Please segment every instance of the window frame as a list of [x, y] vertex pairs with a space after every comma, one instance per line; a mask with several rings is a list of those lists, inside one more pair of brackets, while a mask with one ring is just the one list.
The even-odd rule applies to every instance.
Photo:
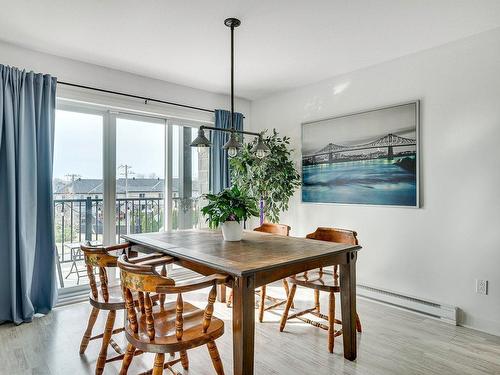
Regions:
[[[140, 112], [133, 109], [129, 111], [122, 107], [118, 108], [101, 104], [95, 104], [61, 97], [57, 97], [56, 110], [68, 111], [72, 112], [102, 116], [103, 120], [102, 132], [103, 140], [103, 148], [102, 152], [103, 170], [103, 244], [108, 245], [116, 243], [116, 162], [117, 120], [121, 118], [161, 124], [165, 126], [164, 176], [165, 180], [163, 195], [164, 208], [164, 231], [172, 230], [173, 216], [173, 161], [173, 126], [198, 128], [202, 125], [208, 125], [213, 126], [213, 121], [189, 119], [155, 113]], [[79, 285], [59, 289], [60, 297], [59, 303], [64, 304], [78, 300], [88, 289], [88, 285]], [[182, 167], [183, 159], [183, 151], [179, 151], [179, 172]], [[110, 274], [110, 284], [118, 283], [118, 278]], [[179, 137], [179, 148], [182, 144], [184, 137]], [[179, 276], [184, 276], [189, 272], [179, 272]]]

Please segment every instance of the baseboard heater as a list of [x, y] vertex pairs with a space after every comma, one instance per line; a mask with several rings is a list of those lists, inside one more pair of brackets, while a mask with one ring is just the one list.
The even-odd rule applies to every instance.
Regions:
[[411, 296], [403, 295], [403, 294], [364, 284], [357, 284], [357, 295], [361, 297], [387, 304], [436, 318], [451, 324], [456, 325], [457, 323], [457, 307], [438, 303]]

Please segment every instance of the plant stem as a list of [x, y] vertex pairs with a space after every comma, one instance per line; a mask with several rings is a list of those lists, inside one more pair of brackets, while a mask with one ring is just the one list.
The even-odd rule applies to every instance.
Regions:
[[261, 195], [260, 202], [260, 224], [261, 226], [264, 222], [264, 203], [263, 198]]

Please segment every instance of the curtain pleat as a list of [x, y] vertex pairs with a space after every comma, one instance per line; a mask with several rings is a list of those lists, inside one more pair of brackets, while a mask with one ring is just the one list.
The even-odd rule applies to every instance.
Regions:
[[[212, 146], [210, 150], [210, 191], [215, 194], [230, 186], [230, 180], [229, 163], [227, 151], [222, 149], [223, 145], [229, 140], [229, 133], [212, 131], [210, 135]], [[230, 119], [231, 113], [226, 110], [215, 110], [215, 128], [228, 129], [230, 128]], [[233, 119], [235, 130], [243, 130], [243, 114], [239, 113], [234, 113]]]
[[56, 79], [48, 75], [38, 74], [0, 65], [0, 257], [0, 321], [12, 321], [17, 324], [31, 320], [35, 313], [46, 313], [51, 310], [57, 298], [56, 273], [56, 256], [53, 223], [52, 178], [55, 113]]

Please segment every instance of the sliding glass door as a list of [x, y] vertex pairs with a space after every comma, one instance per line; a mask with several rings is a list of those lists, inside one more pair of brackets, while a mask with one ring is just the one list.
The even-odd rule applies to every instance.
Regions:
[[201, 195], [208, 192], [208, 155], [200, 155], [189, 145], [196, 135], [197, 129], [190, 123], [167, 119], [135, 115], [84, 106], [59, 104], [56, 117], [54, 171], [54, 200], [55, 230], [57, 243], [59, 282], [60, 288], [77, 287], [88, 283], [83, 258], [79, 248], [80, 243], [90, 241], [97, 245], [106, 245], [122, 241], [121, 236], [127, 234], [194, 228], [204, 226], [200, 213], [200, 203]]
[[171, 143], [172, 153], [172, 229], [187, 229], [203, 227], [204, 223], [200, 214], [200, 205], [202, 195], [208, 193], [209, 176], [208, 171], [208, 160], [209, 154], [199, 154], [196, 149], [189, 146], [197, 135], [197, 129], [189, 126], [178, 125], [174, 122], [172, 126], [172, 139]]
[[116, 242], [119, 242], [121, 234], [156, 232], [164, 229], [165, 220], [164, 209], [166, 158], [166, 125], [165, 120], [160, 120], [135, 116], [121, 116], [116, 118], [116, 192], [115, 196], [116, 204]]
[[90, 241], [95, 244], [102, 244], [104, 229], [103, 212], [103, 135], [104, 114], [96, 111], [80, 109], [79, 111], [58, 109], [56, 113], [54, 148], [54, 163], [53, 170], [54, 226], [56, 243], [58, 280], [60, 288], [64, 288], [89, 283], [86, 274], [86, 269], [82, 264], [83, 258], [79, 248], [81, 242]]

